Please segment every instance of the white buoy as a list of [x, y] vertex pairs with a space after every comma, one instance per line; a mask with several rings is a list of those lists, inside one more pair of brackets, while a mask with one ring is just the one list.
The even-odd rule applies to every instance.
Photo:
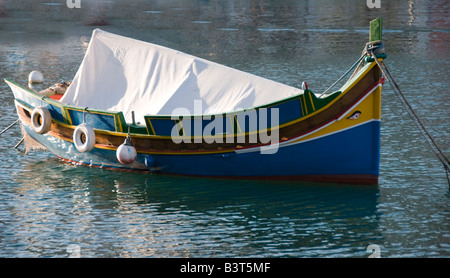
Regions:
[[29, 84], [39, 84], [43, 83], [44, 79], [43, 74], [41, 72], [37, 71], [33, 71], [29, 74], [28, 79]]
[[44, 80], [43, 74], [41, 72], [37, 71], [31, 71], [28, 77], [28, 87], [36, 91], [40, 91], [42, 89], [42, 85]]
[[129, 164], [133, 163], [136, 159], [137, 158], [137, 154], [136, 150], [133, 145], [132, 145], [130, 136], [127, 136], [127, 137], [124, 142], [124, 143], [119, 146], [116, 152], [116, 155], [119, 162], [123, 164]]

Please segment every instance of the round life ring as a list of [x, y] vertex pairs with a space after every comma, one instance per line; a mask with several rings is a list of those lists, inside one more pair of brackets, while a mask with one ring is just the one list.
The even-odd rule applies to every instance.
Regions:
[[73, 140], [74, 144], [78, 151], [83, 152], [87, 152], [91, 151], [94, 147], [95, 143], [95, 133], [92, 127], [89, 126], [84, 123], [76, 127], [76, 128], [73, 134]]
[[52, 118], [50, 113], [48, 109], [44, 107], [41, 106], [34, 109], [31, 116], [31, 124], [35, 132], [39, 134], [43, 134], [47, 133], [50, 129], [52, 121]]

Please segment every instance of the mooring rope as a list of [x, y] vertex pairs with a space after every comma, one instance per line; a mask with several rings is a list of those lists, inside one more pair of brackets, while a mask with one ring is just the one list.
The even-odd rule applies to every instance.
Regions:
[[366, 58], [368, 54], [369, 56], [371, 51], [376, 53], [377, 54], [383, 52], [384, 52], [384, 46], [381, 41], [374, 41], [376, 42], [372, 42], [366, 43], [366, 44], [362, 52], [361, 56], [346, 72], [327, 89], [321, 94], [320, 93], [319, 98], [326, 94], [337, 84], [354, 69], [355, 69], [354, 73], [351, 75], [349, 79], [350, 79], [357, 73], [361, 66], [363, 62], [364, 58]]
[[8, 130], [20, 121], [18, 118], [16, 121], [11, 124], [6, 128], [2, 131], [1, 130], [0, 135], [7, 131]]
[[17, 149], [22, 143], [23, 141], [24, 143], [25, 137], [26, 136], [22, 137], [22, 139], [16, 144], [14, 148]]
[[446, 172], [447, 180], [450, 188], [450, 179], [449, 175], [450, 169], [450, 160], [446, 156], [441, 149], [418, 116], [405, 96], [397, 83], [386, 66], [383, 61], [379, 61], [371, 49], [370, 53], [379, 67], [386, 80], [387, 80], [393, 90], [396, 94], [400, 101], [407, 111], [409, 115], [422, 134], [434, 153], [442, 164]]
[[359, 66], [361, 61], [365, 58], [367, 53], [365, 52], [363, 52], [362, 56], [351, 66], [347, 72], [346, 72], [335, 82], [327, 89], [321, 94], [320, 93], [319, 98], [326, 94], [348, 74], [352, 70], [357, 66]]

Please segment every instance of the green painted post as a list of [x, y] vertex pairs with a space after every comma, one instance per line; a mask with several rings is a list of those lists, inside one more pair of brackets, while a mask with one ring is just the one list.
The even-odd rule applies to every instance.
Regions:
[[369, 42], [380, 41], [382, 40], [382, 21], [381, 17], [378, 17], [370, 22], [370, 31]]

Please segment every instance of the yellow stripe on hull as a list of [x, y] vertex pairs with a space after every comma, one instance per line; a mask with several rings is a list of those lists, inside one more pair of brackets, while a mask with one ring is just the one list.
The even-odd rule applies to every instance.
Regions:
[[[339, 118], [316, 130], [292, 140], [284, 142], [283, 145], [291, 143], [296, 143], [304, 141], [308, 141], [317, 138], [321, 137], [354, 127], [366, 122], [374, 120], [380, 120], [381, 116], [381, 98], [382, 84], [380, 83], [373, 88], [366, 96], [343, 114]], [[348, 119], [351, 115], [357, 111], [361, 111], [359, 117], [355, 119]]]

